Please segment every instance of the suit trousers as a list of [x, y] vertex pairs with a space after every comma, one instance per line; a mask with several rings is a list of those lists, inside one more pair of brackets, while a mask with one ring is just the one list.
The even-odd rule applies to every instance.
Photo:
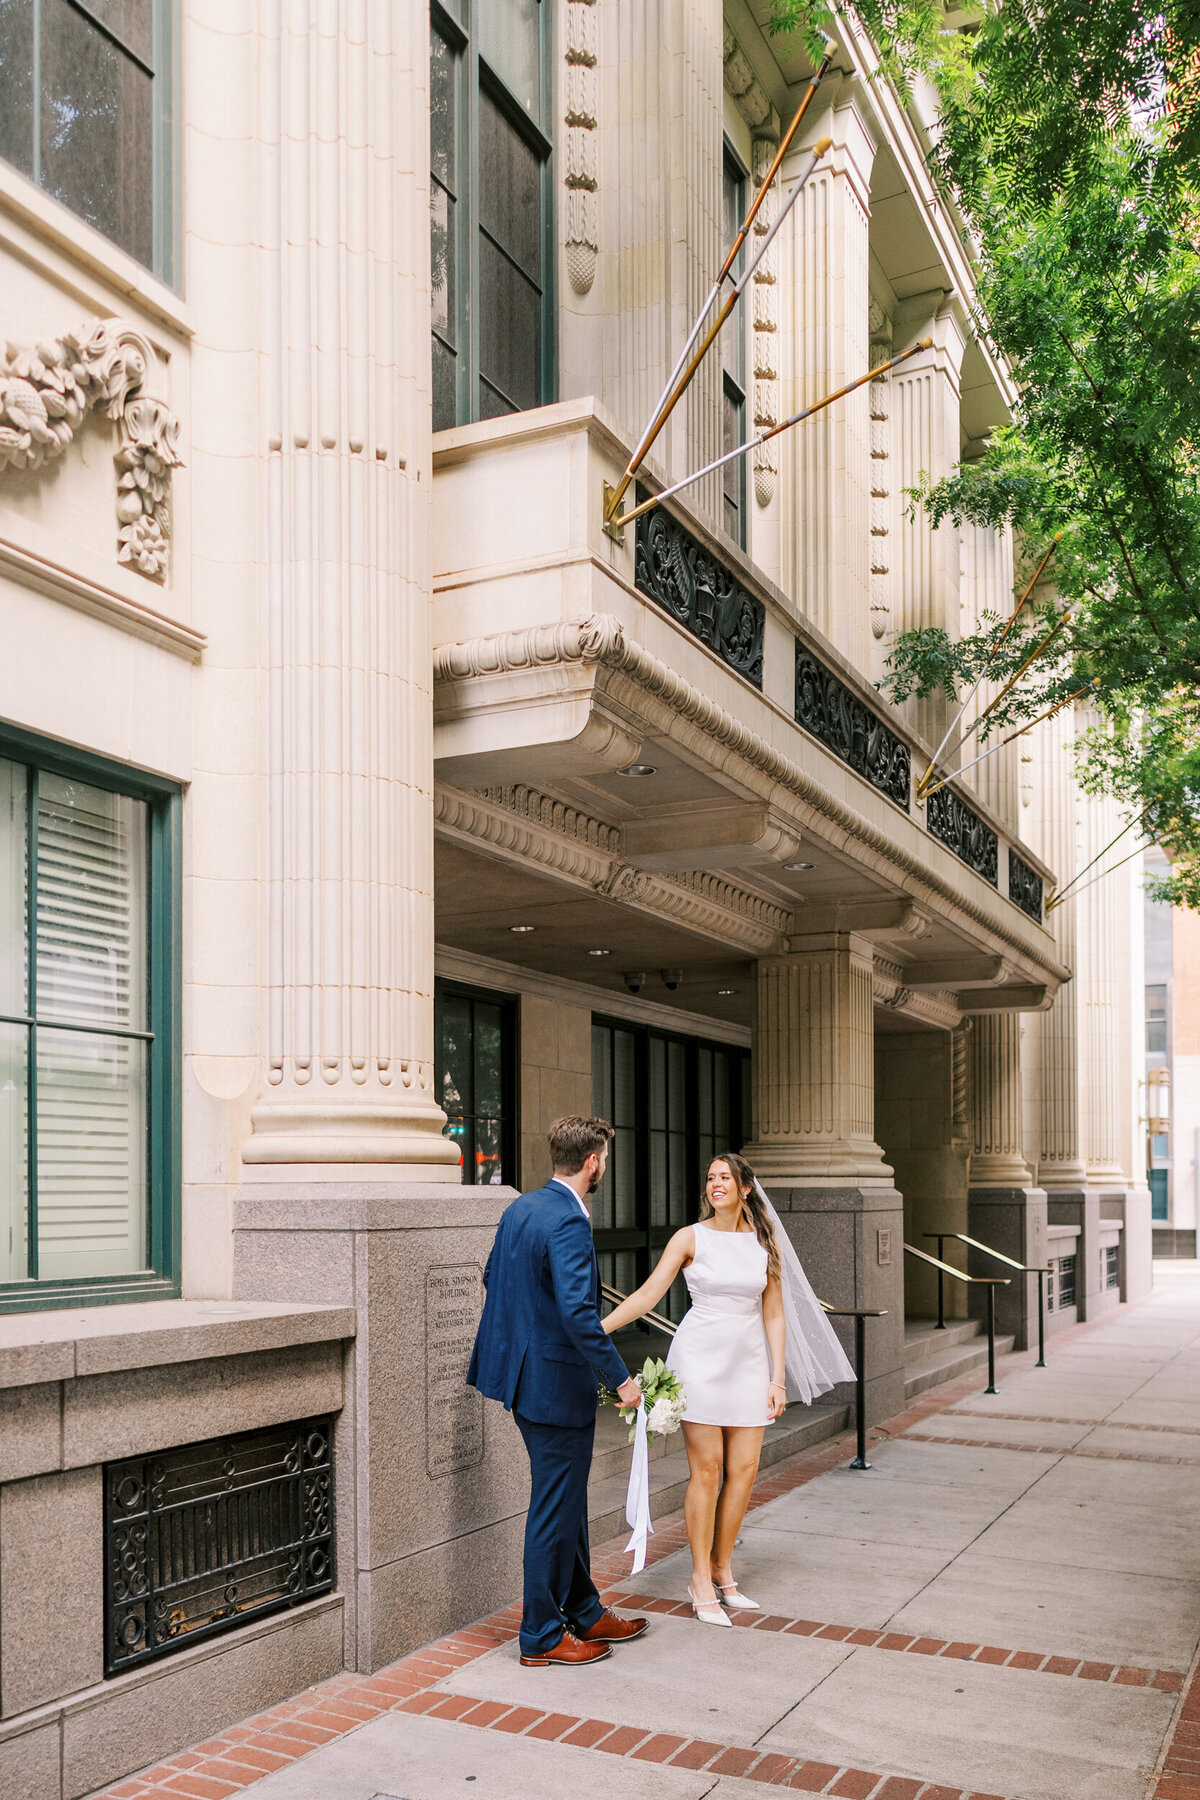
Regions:
[[591, 1575], [587, 1515], [587, 1490], [593, 1452], [595, 1421], [578, 1428], [535, 1423], [514, 1410], [513, 1416], [530, 1457], [531, 1491], [525, 1532], [523, 1576], [524, 1594], [519, 1647], [524, 1654], [541, 1654], [557, 1646], [567, 1628], [582, 1633], [595, 1624], [604, 1610]]

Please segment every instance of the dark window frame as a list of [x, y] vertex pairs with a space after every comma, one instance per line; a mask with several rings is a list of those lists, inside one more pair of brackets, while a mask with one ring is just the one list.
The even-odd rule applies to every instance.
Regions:
[[[133, 769], [114, 760], [7, 727], [0, 727], [0, 756], [33, 770], [31, 784], [39, 771], [99, 787], [146, 802], [147, 935], [146, 952], [147, 1003], [146, 1270], [127, 1274], [41, 1280], [34, 1275], [18, 1282], [0, 1283], [0, 1313], [177, 1297], [181, 1291], [180, 1267], [182, 1170], [181, 1159], [182, 1078], [181, 1057], [182, 788], [176, 783]], [[29, 1193], [26, 1201], [36, 1222], [36, 1118], [29, 1138]], [[4, 1012], [0, 1020], [26, 1025], [34, 1055], [38, 1025]], [[27, 1234], [30, 1257], [36, 1263], [37, 1225]], [[29, 905], [34, 906], [35, 862], [29, 868]], [[29, 1083], [29, 1107], [36, 1107], [36, 1083]], [[36, 941], [29, 941], [27, 955], [36, 955]]]
[[[637, 1283], [644, 1281], [658, 1255], [681, 1224], [696, 1220], [703, 1177], [697, 1104], [699, 1092], [698, 1063], [702, 1050], [731, 1058], [729, 1149], [737, 1150], [751, 1135], [749, 1112], [749, 1051], [740, 1045], [668, 1031], [626, 1019], [593, 1012], [592, 1030], [629, 1032], [634, 1038], [635, 1150], [634, 1194], [635, 1224], [627, 1227], [593, 1226], [598, 1258], [632, 1251], [637, 1259]], [[683, 1129], [685, 1141], [685, 1219], [651, 1225], [651, 1149], [649, 1056], [651, 1039], [685, 1048], [684, 1096], [688, 1111]], [[673, 1317], [681, 1317], [687, 1300], [678, 1282], [658, 1309]], [[593, 1062], [593, 1091], [595, 1095], [596, 1068]], [[601, 1262], [602, 1279], [608, 1279]]]
[[58, 0], [61, 5], [150, 79], [150, 256], [148, 261], [60, 197], [47, 185], [42, 164], [43, 48], [49, 37], [43, 14], [47, 0], [29, 0], [31, 44], [30, 143], [27, 165], [4, 158], [6, 164], [37, 186], [41, 192], [167, 284], [174, 286], [181, 263], [181, 227], [178, 172], [180, 165], [175, 99], [180, 83], [180, 55], [179, 0], [150, 0], [151, 45], [149, 61], [85, 0]]
[[[498, 384], [482, 375], [480, 352], [480, 236], [479, 121], [481, 92], [498, 110], [520, 139], [535, 153], [540, 162], [539, 223], [541, 263], [539, 406], [549, 404], [555, 396], [557, 364], [555, 293], [555, 200], [552, 125], [554, 111], [553, 20], [550, 0], [539, 0], [541, 116], [532, 119], [480, 51], [476, 13], [481, 0], [457, 0], [461, 19], [438, 0], [430, 0], [431, 32], [441, 37], [455, 57], [455, 229], [453, 235], [455, 266], [454, 345], [431, 325], [431, 335], [455, 355], [455, 418], [452, 424], [435, 422], [435, 429], [448, 429], [498, 415], [481, 410], [481, 382], [500, 395]], [[508, 261], [513, 259], [489, 232], [488, 238]], [[523, 410], [513, 403], [508, 412]]]
[[[501, 1095], [499, 1121], [501, 1126], [500, 1185], [516, 1186], [520, 1146], [519, 1089], [518, 1077], [520, 1065], [519, 1039], [520, 1023], [518, 998], [514, 995], [440, 977], [435, 980], [436, 1096], [441, 1106], [443, 1054], [443, 1005], [446, 998], [454, 998], [499, 1008], [501, 1018]], [[462, 1141], [462, 1185], [486, 1185], [467, 1178], [468, 1169], [477, 1173], [477, 1146], [474, 1127], [479, 1115], [473, 1110], [463, 1116], [468, 1132]], [[452, 1136], [450, 1127], [453, 1122], [449, 1115], [445, 1135]], [[472, 1044], [475, 1029], [472, 1016]]]
[[[726, 406], [731, 407], [740, 426], [736, 444], [745, 443], [747, 432], [749, 381], [747, 371], [746, 322], [743, 306], [739, 304], [722, 333], [721, 350], [722, 389], [722, 454], [735, 447], [732, 435], [725, 432]], [[748, 549], [747, 456], [742, 456], [722, 469], [722, 524], [726, 535], [741, 549]], [[733, 181], [735, 196], [732, 209], [739, 224], [745, 213], [749, 174], [727, 137], [723, 142], [722, 177], [722, 214], [728, 184]], [[744, 248], [734, 266], [734, 275], [739, 276], [744, 265]], [[732, 508], [736, 515], [736, 529], [731, 529], [727, 513]]]

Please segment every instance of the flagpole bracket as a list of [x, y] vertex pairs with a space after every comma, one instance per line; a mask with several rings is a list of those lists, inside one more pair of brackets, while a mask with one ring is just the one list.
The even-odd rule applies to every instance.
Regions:
[[603, 484], [603, 503], [602, 528], [605, 535], [620, 546], [625, 546], [624, 507], [619, 505], [614, 511], [613, 502], [616, 490], [614, 486], [606, 480]]

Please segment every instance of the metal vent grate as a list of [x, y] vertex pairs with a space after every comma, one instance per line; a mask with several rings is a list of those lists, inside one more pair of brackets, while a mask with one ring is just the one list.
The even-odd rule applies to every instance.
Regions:
[[322, 1418], [241, 1434], [105, 1466], [105, 1669], [109, 1676], [333, 1588], [332, 1421]]
[[1076, 1272], [1076, 1255], [1069, 1255], [1058, 1259], [1058, 1306], [1060, 1310], [1074, 1306], [1076, 1302], [1075, 1282]]
[[1118, 1288], [1120, 1281], [1119, 1270], [1119, 1245], [1109, 1245], [1104, 1248], [1104, 1262], [1105, 1284], [1106, 1289]]

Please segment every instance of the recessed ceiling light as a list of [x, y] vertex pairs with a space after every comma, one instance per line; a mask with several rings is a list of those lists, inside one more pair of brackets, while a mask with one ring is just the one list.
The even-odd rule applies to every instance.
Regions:
[[532, 933], [536, 928], [530, 924], [518, 924], [509, 927], [510, 932], [519, 934]]
[[618, 775], [626, 777], [646, 777], [653, 776], [657, 772], [655, 766], [639, 763], [634, 763], [615, 771]]
[[735, 988], [723, 988], [716, 991], [719, 997], [727, 997], [736, 995], [740, 991]]
[[810, 861], [796, 860], [788, 863], [784, 865], [786, 870], [793, 871], [803, 871], [813, 869], [815, 865]]
[[608, 949], [594, 948], [588, 950], [587, 954], [592, 957], [606, 957], [613, 953]]

